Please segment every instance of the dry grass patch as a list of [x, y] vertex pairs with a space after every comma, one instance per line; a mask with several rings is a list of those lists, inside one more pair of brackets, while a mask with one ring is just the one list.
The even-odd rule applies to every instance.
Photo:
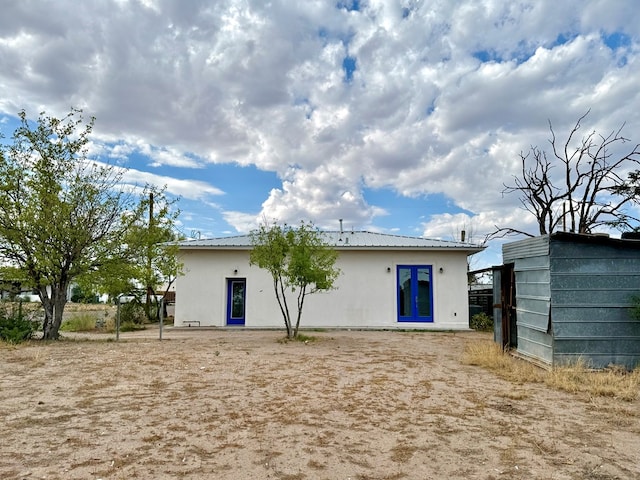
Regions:
[[405, 463], [410, 460], [418, 449], [416, 446], [400, 443], [391, 448], [391, 460], [397, 463]]
[[589, 369], [584, 360], [579, 359], [576, 363], [565, 367], [554, 368], [547, 376], [546, 383], [556, 388], [573, 393], [586, 393], [593, 396], [612, 397], [628, 401], [632, 401], [636, 399], [640, 390], [640, 367], [630, 372], [624, 369], [615, 367], [596, 371]]
[[540, 368], [529, 362], [512, 357], [495, 342], [488, 341], [470, 344], [466, 346], [463, 357], [463, 362], [469, 365], [475, 365], [488, 369], [502, 378], [511, 382], [520, 384], [529, 383], [543, 383], [557, 389], [572, 393], [584, 393], [591, 396], [616, 398], [628, 401], [636, 400], [640, 391], [640, 367], [631, 372], [615, 367], [599, 370], [589, 369], [583, 359], [573, 364], [561, 367], [556, 367], [549, 371]]
[[96, 317], [90, 314], [85, 313], [81, 314], [75, 315], [68, 319], [64, 321], [60, 327], [60, 331], [65, 332], [85, 332], [92, 331], [96, 329]]
[[507, 354], [497, 343], [490, 341], [482, 341], [484, 342], [471, 343], [466, 346], [463, 356], [463, 363], [470, 365], [480, 366], [489, 370], [495, 373], [502, 378], [511, 382], [520, 384], [529, 383], [539, 383], [544, 381], [545, 372], [541, 369], [533, 364], [522, 360], [516, 359]]

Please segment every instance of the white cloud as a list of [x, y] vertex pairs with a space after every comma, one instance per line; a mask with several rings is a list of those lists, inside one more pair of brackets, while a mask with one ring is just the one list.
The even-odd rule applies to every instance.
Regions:
[[179, 196], [186, 199], [206, 201], [211, 196], [224, 195], [223, 191], [203, 181], [188, 179], [184, 180], [166, 176], [157, 175], [149, 172], [145, 172], [134, 169], [130, 169], [125, 172], [123, 179], [124, 183], [133, 185], [142, 186], [149, 184], [161, 188], [166, 186], [168, 193], [175, 196]]
[[244, 212], [232, 211], [223, 211], [223, 216], [227, 222], [234, 227], [236, 231], [245, 234], [258, 227], [263, 220], [260, 216]]
[[357, 178], [348, 177], [339, 165], [328, 165], [319, 167], [311, 172], [299, 169], [292, 171], [283, 184], [282, 189], [273, 189], [264, 204], [260, 216], [291, 224], [295, 224], [302, 220], [311, 220], [319, 227], [331, 229], [337, 229], [338, 219], [344, 219], [347, 224], [361, 226], [367, 225], [375, 216], [385, 215], [385, 211], [381, 208], [368, 205], [363, 198]]
[[[546, 145], [549, 119], [561, 137], [589, 107], [591, 126], [608, 132], [626, 120], [629, 137], [640, 131], [640, 93], [634, 80], [640, 76], [640, 11], [634, 1], [502, 1], [432, 2], [372, 0], [361, 2], [361, 12], [335, 8], [333, 2], [257, 2], [230, 0], [211, 2], [154, 1], [137, 2], [120, 1], [60, 2], [8, 3], [0, 20], [0, 113], [13, 115], [20, 110], [63, 114], [73, 105], [97, 117], [96, 137], [112, 145], [95, 149], [125, 165], [135, 153], [150, 157], [149, 172], [132, 171], [133, 180], [163, 185], [186, 198], [206, 200], [223, 192], [204, 179], [207, 163], [233, 162], [279, 173], [283, 186], [266, 193], [261, 214], [291, 222], [306, 218], [331, 227], [339, 217], [376, 229], [374, 221], [385, 213], [384, 206], [372, 206], [363, 195], [363, 187], [386, 187], [412, 197], [441, 192], [456, 206], [471, 212], [482, 229], [507, 221], [527, 227], [516, 197], [501, 197], [503, 186], [518, 169], [518, 153], [532, 145]], [[224, 219], [239, 230], [247, 228], [255, 214], [230, 210]], [[198, 180], [152, 174], [160, 168], [198, 169]], [[629, 42], [613, 50], [602, 39], [615, 31], [626, 36]], [[427, 222], [427, 231], [442, 232], [453, 218], [442, 216]], [[357, 62], [352, 80], [347, 83], [342, 63], [347, 54]]]

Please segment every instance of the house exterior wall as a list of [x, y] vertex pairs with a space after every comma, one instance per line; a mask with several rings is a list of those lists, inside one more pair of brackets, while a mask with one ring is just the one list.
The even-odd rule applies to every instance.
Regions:
[[[337, 289], [307, 296], [301, 322], [301, 328], [409, 328], [432, 329], [468, 329], [467, 266], [465, 252], [427, 251], [340, 250], [336, 265], [342, 272], [335, 285]], [[255, 266], [249, 266], [249, 252], [245, 250], [193, 250], [181, 251], [185, 274], [176, 280], [175, 326], [187, 325], [188, 321], [197, 321], [202, 326], [226, 326], [227, 278], [246, 278], [246, 301], [245, 326], [251, 328], [284, 328], [283, 320], [274, 294], [272, 280], [268, 272]], [[433, 322], [397, 322], [397, 265], [428, 265], [432, 266]], [[295, 312], [295, 298], [289, 300], [290, 311]]]

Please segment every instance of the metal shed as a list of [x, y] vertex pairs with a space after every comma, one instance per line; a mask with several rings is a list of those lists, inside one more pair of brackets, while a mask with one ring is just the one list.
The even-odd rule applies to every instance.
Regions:
[[633, 368], [640, 363], [640, 321], [630, 316], [631, 297], [640, 293], [640, 239], [617, 239], [596, 235], [571, 234], [562, 232], [513, 242], [503, 246], [503, 265], [494, 268], [494, 340], [514, 349], [519, 355], [547, 366], [570, 363], [582, 358], [595, 368], [602, 368], [612, 364]]

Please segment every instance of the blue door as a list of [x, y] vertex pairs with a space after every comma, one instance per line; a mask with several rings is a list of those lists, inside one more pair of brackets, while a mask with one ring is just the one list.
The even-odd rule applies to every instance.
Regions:
[[397, 286], [398, 322], [433, 322], [432, 267], [427, 265], [415, 266], [411, 265], [409, 266], [401, 265], [397, 267]]
[[246, 279], [227, 279], [227, 325], [245, 325], [245, 309], [246, 287]]

